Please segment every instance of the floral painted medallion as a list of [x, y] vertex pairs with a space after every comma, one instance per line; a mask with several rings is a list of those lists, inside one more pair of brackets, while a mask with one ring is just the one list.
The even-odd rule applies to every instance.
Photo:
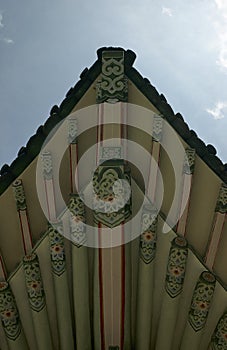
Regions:
[[41, 275], [38, 258], [36, 254], [34, 252], [33, 254], [25, 256], [23, 260], [23, 262], [27, 291], [30, 305], [32, 309], [33, 310], [37, 312], [41, 311], [45, 305], [45, 298]]
[[140, 257], [146, 265], [152, 262], [155, 257], [156, 251], [156, 246], [157, 236], [156, 232], [157, 224], [157, 215], [156, 211], [152, 210], [152, 208], [145, 208], [142, 214], [142, 218], [140, 242]]
[[200, 276], [199, 280], [196, 285], [193, 296], [189, 313], [189, 322], [193, 329], [197, 332], [204, 328], [208, 315], [215, 288], [216, 279], [215, 279], [214, 275], [204, 270]]
[[177, 237], [172, 241], [172, 245], [170, 250], [167, 268], [166, 279], [166, 283], [165, 288], [170, 297], [174, 298], [180, 294], [182, 290], [184, 281], [186, 265], [188, 253], [188, 248], [187, 241], [182, 237]]
[[227, 312], [225, 312], [219, 321], [212, 337], [211, 346], [212, 346], [212, 350], [227, 350]]
[[[130, 185], [131, 181], [129, 170], [123, 165], [117, 165], [107, 162], [98, 167], [95, 173], [93, 178], [94, 198], [94, 219], [96, 224], [101, 223], [106, 226], [111, 228], [115, 227], [119, 225], [127, 219], [131, 214], [131, 189]], [[118, 164], [123, 162], [117, 161]]]
[[64, 238], [62, 234], [59, 231], [59, 227], [58, 230], [55, 229], [50, 225], [48, 229], [49, 240], [50, 244], [50, 252], [51, 258], [52, 270], [55, 275], [60, 276], [65, 272], [66, 268], [65, 254], [64, 245]]
[[4, 331], [5, 331], [6, 337], [12, 340], [16, 340], [20, 334], [21, 332], [21, 323], [19, 318], [19, 314], [17, 308], [13, 295], [8, 283], [6, 282], [0, 282], [0, 315]]

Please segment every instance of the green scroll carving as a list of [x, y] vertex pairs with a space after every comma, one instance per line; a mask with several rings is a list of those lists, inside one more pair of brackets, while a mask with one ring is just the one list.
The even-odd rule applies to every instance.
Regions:
[[26, 210], [27, 206], [26, 205], [26, 201], [25, 194], [22, 182], [22, 180], [18, 179], [14, 181], [13, 186], [14, 197], [16, 202], [17, 210]]
[[155, 114], [153, 118], [153, 126], [152, 135], [153, 141], [160, 142], [162, 137], [163, 122], [163, 118], [160, 116]]
[[53, 178], [53, 172], [52, 157], [51, 153], [47, 151], [46, 151], [41, 154], [42, 159], [43, 169], [43, 173], [44, 179], [49, 180]]
[[78, 130], [77, 119], [75, 118], [69, 118], [68, 121], [68, 139], [70, 144], [74, 144], [77, 143], [77, 138]]
[[225, 214], [227, 211], [227, 184], [223, 183], [221, 186], [219, 193], [219, 196], [217, 202], [215, 211], [221, 213]]
[[128, 218], [131, 214], [131, 190], [130, 186], [131, 182], [130, 172], [128, 168], [126, 168], [124, 164], [120, 165], [121, 161], [117, 161], [116, 164], [107, 161], [98, 167], [94, 175], [93, 179], [94, 197], [95, 195], [94, 201], [95, 223], [101, 223], [108, 227], [112, 228], [118, 226]]
[[102, 56], [102, 69], [101, 78], [97, 84], [97, 96], [96, 94], [97, 103], [108, 102], [114, 103], [120, 101], [126, 102], [128, 97], [128, 90], [127, 79], [124, 73], [124, 51], [103, 51]]
[[188, 148], [186, 149], [185, 150], [184, 169], [183, 170], [184, 173], [189, 175], [193, 174], [194, 170], [195, 162], [195, 153], [196, 155], [195, 149]]

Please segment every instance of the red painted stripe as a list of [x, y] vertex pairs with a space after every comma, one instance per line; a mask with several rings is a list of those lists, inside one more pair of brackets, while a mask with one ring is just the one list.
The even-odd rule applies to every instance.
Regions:
[[55, 214], [54, 212], [55, 218], [56, 221], [57, 219], [57, 214], [56, 207], [57, 209], [56, 204], [56, 199], [55, 192], [55, 188], [54, 183], [52, 178], [51, 182], [52, 180], [53, 194], [53, 200], [54, 208]]
[[122, 240], [123, 244], [121, 246], [121, 283], [122, 287], [121, 304], [121, 336], [120, 349], [123, 350], [124, 346], [124, 330], [125, 312], [125, 253], [124, 234], [123, 228], [124, 223], [123, 222], [121, 226], [122, 232]]
[[212, 269], [213, 269], [217, 255], [217, 253], [219, 249], [222, 236], [224, 227], [225, 225], [227, 214], [225, 214], [225, 220], [224, 218], [223, 223], [221, 231], [220, 238], [218, 243], [215, 257], [213, 262]]
[[104, 110], [104, 106], [105, 105], [101, 104], [101, 116], [100, 120], [101, 118], [100, 122], [101, 126], [100, 124], [100, 140], [102, 146], [103, 143], [103, 118]]
[[123, 116], [123, 107], [121, 102], [121, 111], [120, 120], [121, 128], [120, 135], [121, 141], [121, 145], [123, 145], [123, 141], [122, 140], [124, 137], [124, 131]]
[[[151, 163], [150, 161], [149, 167], [148, 182], [148, 184], [151, 176]], [[150, 153], [152, 158], [153, 150], [154, 143], [153, 142], [155, 141], [152, 141], [151, 149]], [[147, 191], [148, 193], [148, 188]]]
[[[99, 249], [99, 286], [100, 304], [100, 324], [101, 342], [101, 350], [105, 350], [105, 336], [104, 319], [104, 312], [103, 293], [103, 283], [102, 264], [102, 250], [101, 248], [97, 248]], [[99, 222], [98, 226], [99, 240], [99, 244], [100, 242], [100, 235], [101, 225]]]
[[45, 190], [47, 204], [48, 214], [48, 221], [50, 221], [50, 210], [48, 198], [47, 187], [46, 181], [44, 178]]
[[78, 143], [76, 143], [76, 153], [77, 151], [76, 158], [76, 165], [77, 165], [79, 160], [78, 147]]
[[[78, 145], [78, 143], [76, 143], [76, 167], [77, 167], [79, 160]], [[76, 178], [77, 182], [77, 192], [79, 192], [79, 169], [77, 169], [77, 174], [76, 172], [77, 176], [77, 180]]]
[[30, 223], [27, 210], [26, 211], [26, 216], [27, 222], [29, 233], [30, 241], [32, 249], [33, 247], [32, 237]]
[[7, 275], [6, 277], [6, 272], [5, 267], [2, 256], [0, 254], [0, 261], [3, 273], [4, 276], [3, 276], [6, 281]]
[[156, 173], [155, 184], [154, 200], [154, 203], [156, 203], [157, 192], [156, 189], [157, 183], [158, 171], [160, 168], [160, 163], [161, 155], [160, 157], [161, 151], [161, 147], [159, 146], [158, 160], [157, 161], [158, 168]]
[[98, 163], [98, 154], [99, 148], [98, 144], [99, 140], [99, 106], [98, 108], [98, 125], [96, 125], [96, 166]]
[[208, 257], [210, 253], [211, 245], [213, 237], [213, 232], [215, 228], [217, 221], [218, 216], [216, 215], [219, 213], [215, 212], [213, 221], [212, 226], [211, 232], [210, 235], [207, 246], [208, 247], [206, 251], [205, 261], [207, 261]]
[[47, 180], [45, 179], [44, 178], [45, 190], [47, 204], [48, 214], [48, 221], [52, 220], [56, 221], [57, 220], [56, 205], [55, 187], [54, 185], [53, 178], [50, 178], [52, 179], [48, 181], [51, 181], [53, 192], [53, 197], [54, 213], [54, 218], [51, 219], [50, 210], [50, 206], [48, 193], [47, 188]]
[[101, 103], [98, 107], [98, 124], [96, 128], [97, 128], [97, 143], [96, 158], [96, 162], [97, 166], [99, 164], [100, 154], [100, 148], [102, 145], [102, 136], [103, 131], [102, 126], [102, 122], [103, 116], [102, 118], [103, 112], [103, 106]]
[[23, 246], [25, 255], [27, 254], [25, 242], [24, 237], [24, 235], [23, 228], [21, 215], [19, 210], [18, 212], [19, 218], [21, 231], [22, 237]]
[[96, 126], [96, 134], [97, 132], [96, 141], [97, 141], [96, 144], [96, 165], [98, 165], [99, 151], [99, 144], [98, 146], [99, 138], [99, 126]]
[[69, 151], [70, 163], [70, 183], [71, 193], [73, 193], [73, 178], [72, 171], [73, 173], [72, 159], [72, 146], [70, 143], [69, 147]]
[[189, 193], [188, 202], [188, 211], [186, 220], [185, 229], [184, 235], [186, 238], [187, 232], [187, 227], [189, 219], [189, 214], [191, 202], [191, 197], [193, 182], [193, 173], [190, 175], [192, 176], [191, 181], [191, 185]]
[[126, 160], [128, 153], [128, 142], [125, 141], [128, 140], [128, 134], [127, 117], [128, 113], [127, 112], [127, 104], [126, 106], [123, 102], [122, 104], [122, 106], [123, 112], [122, 110], [123, 120], [123, 127], [124, 133], [122, 137], [125, 139], [123, 140], [122, 141], [123, 151], [123, 155], [125, 159], [126, 164], [128, 164], [128, 160]]

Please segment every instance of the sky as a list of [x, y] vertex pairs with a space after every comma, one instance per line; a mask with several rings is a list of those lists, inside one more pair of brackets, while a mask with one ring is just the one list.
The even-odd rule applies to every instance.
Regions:
[[97, 58], [96, 51], [101, 46], [120, 46], [126, 49], [131, 49], [138, 55], [134, 65], [144, 77], [147, 77], [160, 93], [163, 93], [175, 112], [180, 112], [188, 124], [206, 144], [213, 144], [217, 150], [217, 155], [227, 163], [227, 0], [144, 0], [139, 2], [134, 0], [97, 1], [67, 0], [0, 0], [0, 167], [5, 163], [10, 164], [16, 157], [18, 151], [47, 119], [52, 105], [60, 104], [69, 88], [75, 85], [83, 69], [92, 65]]

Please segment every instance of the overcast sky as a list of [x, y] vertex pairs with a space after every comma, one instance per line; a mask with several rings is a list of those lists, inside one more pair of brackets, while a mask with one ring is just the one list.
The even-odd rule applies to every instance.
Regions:
[[132, 49], [137, 55], [135, 66], [143, 76], [147, 77], [160, 93], [164, 93], [175, 112], [180, 112], [190, 127], [196, 131], [199, 137], [215, 146], [221, 159], [227, 163], [227, 0], [144, 0], [140, 2], [136, 0], [95, 1], [75, 0], [0, 0], [0, 117], [1, 121], [0, 134], [0, 167], [5, 163], [9, 164], [16, 156], [18, 151], [36, 131], [37, 127], [47, 119], [52, 106], [61, 102], [69, 88], [76, 83], [82, 70], [96, 60], [96, 49], [102, 46], [121, 46], [127, 49]]

